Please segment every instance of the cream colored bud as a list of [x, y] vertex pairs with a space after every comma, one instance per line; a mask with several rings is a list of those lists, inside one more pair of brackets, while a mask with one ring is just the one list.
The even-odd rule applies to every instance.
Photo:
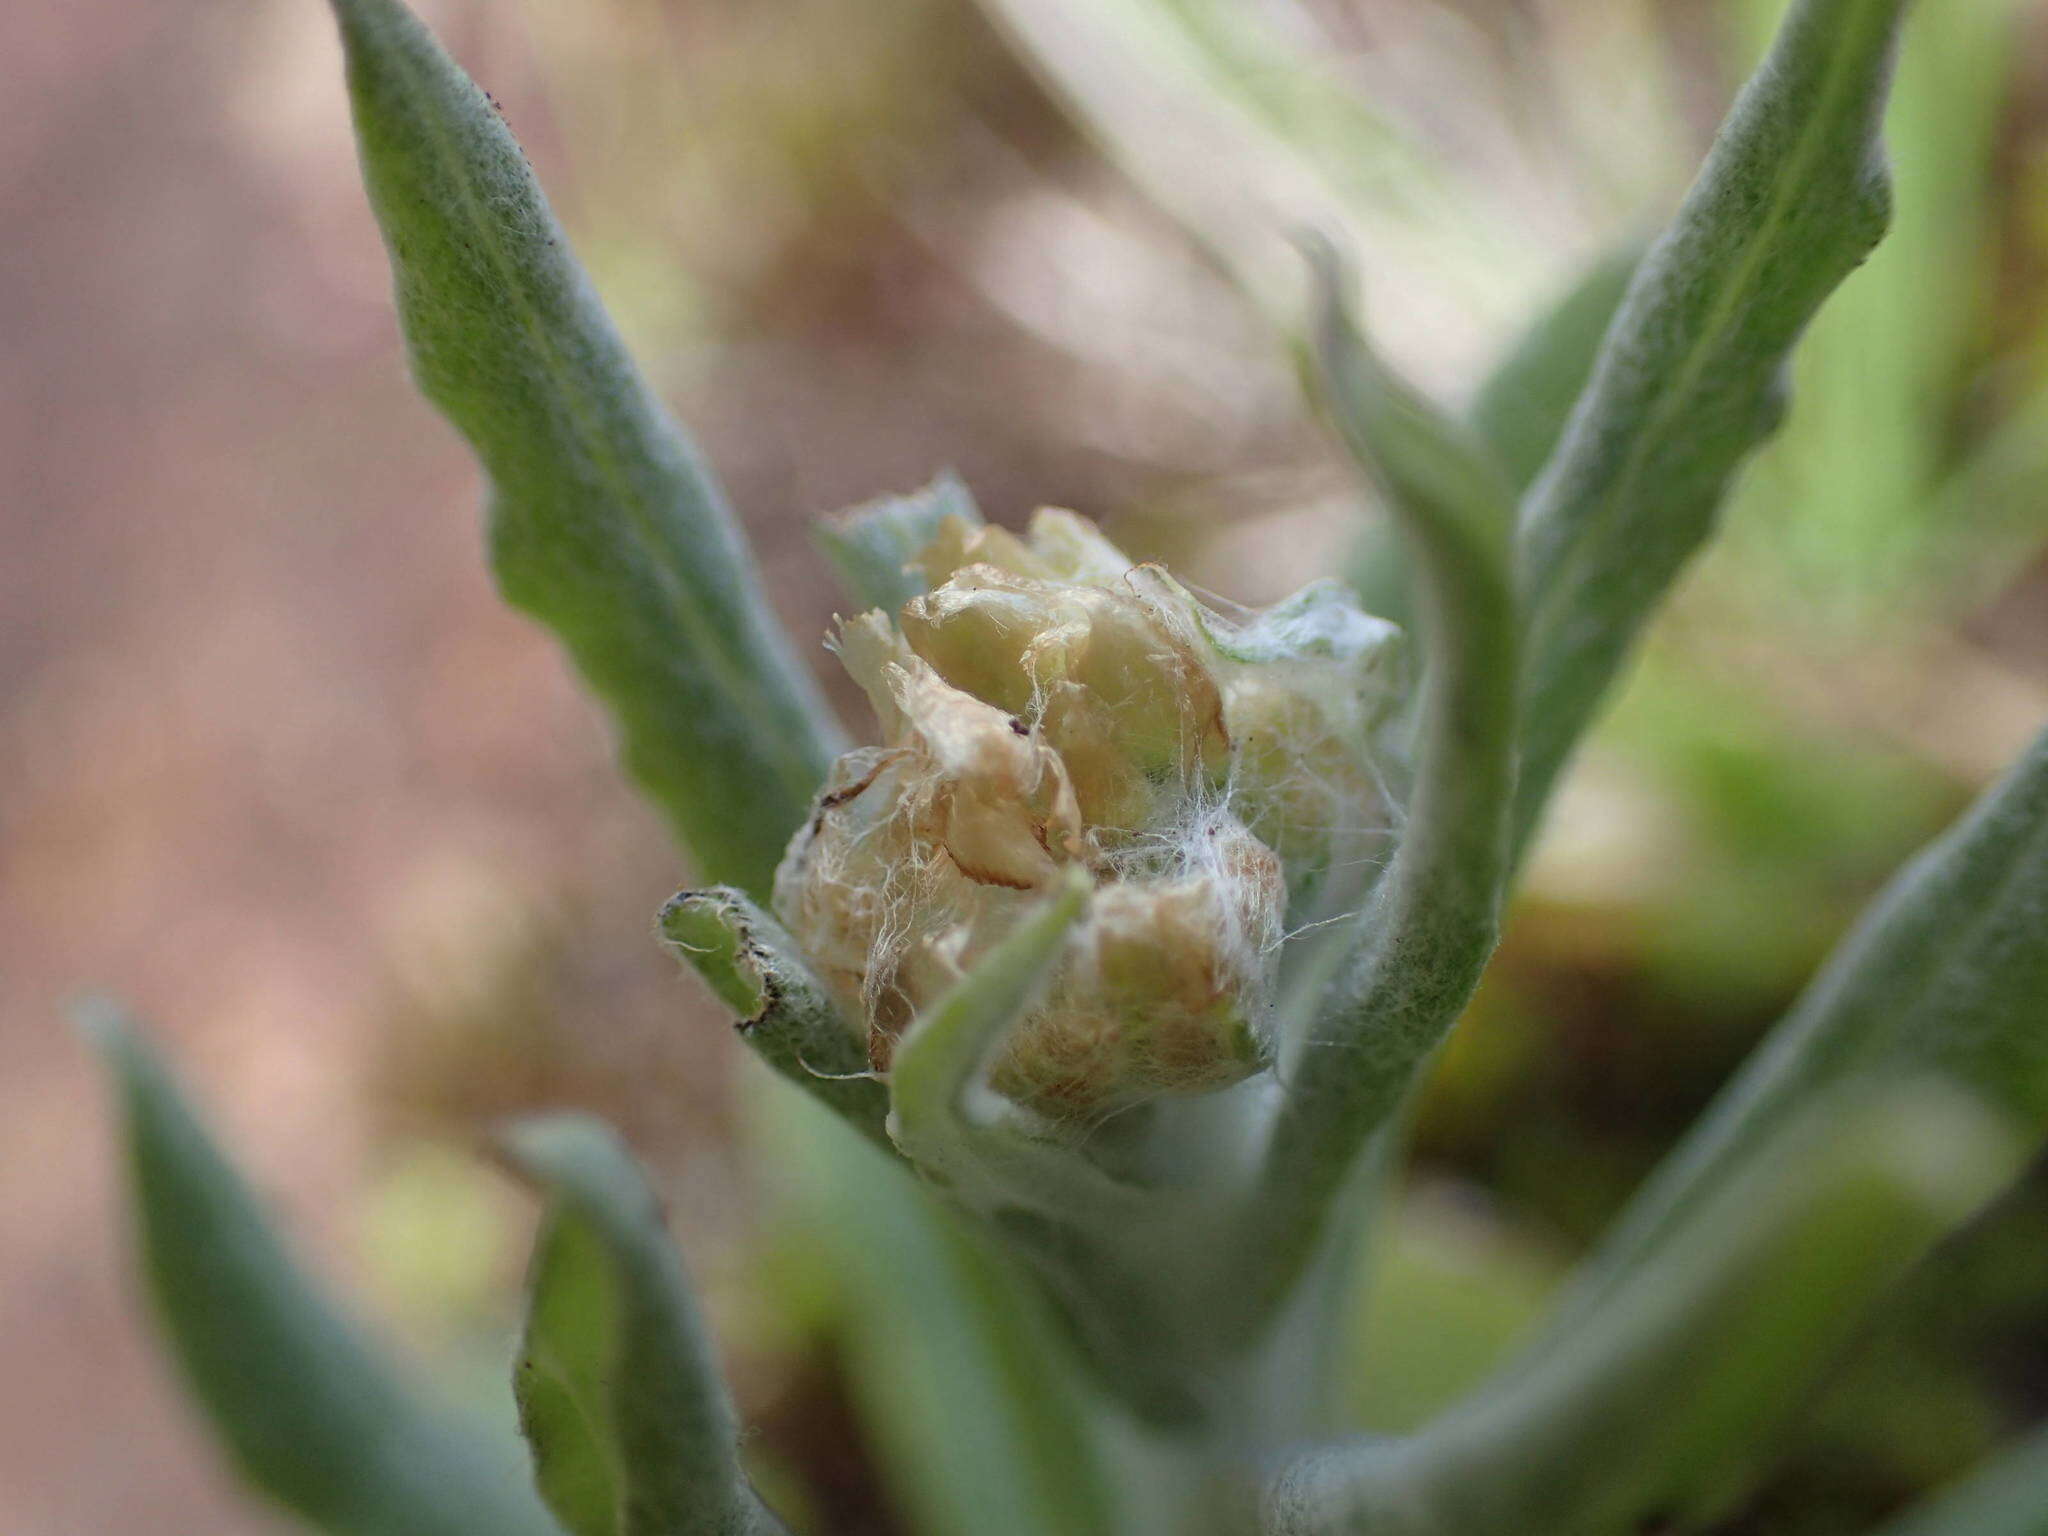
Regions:
[[1266, 1057], [1265, 1014], [1285, 895], [1278, 858], [1224, 813], [1180, 850], [1189, 867], [1180, 874], [1103, 885], [1071, 944], [1071, 956], [1045, 1005], [1022, 1027], [994, 1079], [997, 1087], [1031, 1103], [1081, 1113], [1149, 1093], [1196, 1092], [1228, 1086], [1255, 1071]]
[[1155, 567], [1134, 566], [1089, 524], [1069, 513], [1040, 512], [1027, 538], [949, 518], [917, 562], [931, 587], [894, 617], [873, 611], [842, 624], [833, 647], [875, 707], [885, 743], [843, 757], [777, 875], [775, 909], [866, 1037], [871, 1062], [886, 1069], [898, 1034], [1001, 939], [1067, 867], [1085, 867], [1099, 888], [1042, 1003], [1013, 1033], [993, 1076], [997, 1087], [1052, 1114], [1085, 1115], [1161, 1093], [1211, 1090], [1247, 1076], [1266, 1059], [1276, 955], [1299, 868], [1320, 881], [1346, 835], [1385, 826], [1370, 745], [1391, 630], [1319, 588], [1241, 624], [1222, 619]]

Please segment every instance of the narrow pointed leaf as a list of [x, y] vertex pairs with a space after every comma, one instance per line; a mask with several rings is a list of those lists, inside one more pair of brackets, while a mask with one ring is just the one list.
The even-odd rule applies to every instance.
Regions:
[[1337, 944], [1334, 982], [1320, 1011], [1282, 1064], [1287, 1089], [1271, 1141], [1247, 1247], [1268, 1270], [1249, 1295], [1261, 1305], [1275, 1301], [1309, 1255], [1327, 1206], [1373, 1133], [1394, 1112], [1418, 1067], [1462, 1010], [1496, 941], [1513, 775], [1515, 635], [1506, 557], [1513, 500], [1482, 444], [1383, 367], [1360, 336], [1346, 306], [1347, 275], [1327, 246], [1318, 254], [1320, 383], [1333, 424], [1363, 468], [1383, 484], [1420, 587], [1424, 642], [1423, 702], [1411, 796], [1391, 867], [1375, 886], [1362, 915]]
[[1706, 540], [1733, 473], [1782, 414], [1784, 359], [1825, 297], [1873, 249], [1886, 224], [1890, 195], [1878, 135], [1903, 0], [1795, 0], [1768, 59], [1741, 94], [1676, 219], [1638, 270], [1566, 436], [1525, 503], [1522, 560], [1528, 623], [1524, 753], [1517, 834], [1526, 840], [1569, 751], [1585, 729], [1640, 629], [1688, 557]]
[[884, 1130], [888, 1093], [872, 1070], [857, 1024], [845, 1018], [780, 924], [737, 889], [716, 887], [680, 893], [663, 908], [660, 920], [663, 937], [680, 959], [692, 966], [735, 1015], [740, 1036], [773, 1069], [838, 1113], [880, 1145], [889, 1146]]
[[911, 566], [948, 517], [958, 517], [977, 527], [984, 521], [968, 488], [949, 472], [911, 495], [884, 498], [820, 520], [815, 538], [834, 567], [846, 592], [864, 607], [884, 609], [892, 614], [928, 588], [926, 582]]
[[1601, 1300], [1618, 1279], [1679, 1237], [1714, 1191], [1736, 1178], [1804, 1102], [1844, 1081], [1936, 1072], [2008, 1114], [2038, 1137], [2048, 1136], [2048, 732], [2044, 732], [2015, 766], [1968, 814], [1902, 871], [1850, 934], [1798, 1004], [1642, 1190], [1583, 1269], [1566, 1304], [1566, 1317], [1596, 1319]]
[[397, 0], [337, 0], [363, 173], [392, 261], [399, 308], [419, 386], [470, 441], [491, 480], [490, 547], [506, 598], [553, 629], [619, 720], [627, 766], [666, 814], [705, 877], [762, 893], [836, 746], [836, 732], [813, 685], [777, 631], [734, 520], [707, 467], [641, 378], [574, 257], [514, 138], [494, 107]]
[[314, 1527], [337, 1536], [559, 1536], [558, 1529], [530, 1490], [514, 1444], [424, 1399], [395, 1373], [370, 1341], [331, 1306], [288, 1256], [254, 1197], [216, 1149], [155, 1055], [119, 1020], [98, 1018], [92, 1030], [118, 1088], [144, 1273], [157, 1315], [193, 1392], [246, 1481]]
[[2024, 1144], [2001, 1114], [1935, 1083], [1911, 1083], [1814, 1103], [1803, 1120], [1775, 1140], [1769, 1157], [1717, 1196], [1685, 1237], [1611, 1295], [1599, 1325], [1503, 1377], [1411, 1438], [1310, 1455], [1285, 1473], [1270, 1494], [1265, 1536], [1635, 1536], [1647, 1530], [1697, 1530], [1724, 1510], [1774, 1456], [1787, 1423], [1820, 1372], [1854, 1336], [1868, 1310], [1931, 1245], [2004, 1187], [2023, 1165]]
[[735, 1414], [694, 1301], [652, 1193], [618, 1139], [596, 1120], [564, 1115], [520, 1125], [508, 1137], [511, 1153], [551, 1196], [532, 1266], [528, 1320], [516, 1376], [517, 1393], [541, 1491], [572, 1536], [775, 1536], [784, 1529], [763, 1507], [739, 1468]]
[[1898, 1520], [1883, 1527], [1875, 1536], [2039, 1536], [2048, 1526], [2048, 1429], [2037, 1430], [2025, 1443]]
[[890, 1068], [890, 1133], [907, 1155], [938, 1170], [956, 1164], [971, 1148], [977, 1131], [1001, 1104], [984, 1079], [1004, 1035], [1032, 1003], [1060, 956], [1069, 930], [1082, 915], [1093, 887], [1086, 874], [1075, 870], [1056, 892], [976, 964], [975, 968], [911, 1026], [897, 1046]]
[[973, 1212], [983, 1229], [1001, 1232], [1011, 1255], [1035, 1270], [1044, 1292], [1055, 1297], [1100, 1381], [1147, 1417], [1187, 1420], [1190, 1397], [1160, 1345], [1158, 1285], [1147, 1276], [1187, 1234], [1186, 1207], [1167, 1204], [1157, 1190], [1131, 1180], [1129, 1168], [1101, 1158], [1069, 1128], [1057, 1128], [992, 1088], [988, 1075], [1006, 1039], [1048, 985], [1094, 889], [1090, 875], [1076, 867], [903, 1034], [890, 1065], [890, 1134], [901, 1151], [958, 1208]]

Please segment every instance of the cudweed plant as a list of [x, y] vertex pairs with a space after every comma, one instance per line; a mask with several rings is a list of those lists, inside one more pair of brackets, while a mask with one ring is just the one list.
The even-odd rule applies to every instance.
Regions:
[[[1395, 516], [1415, 623], [1398, 630], [1329, 580], [1261, 612], [1223, 611], [1065, 512], [1041, 512], [1022, 536], [985, 524], [955, 481], [830, 520], [820, 540], [861, 609], [829, 642], [876, 709], [881, 741], [850, 750], [770, 619], [735, 523], [707, 470], [634, 371], [499, 114], [396, 0], [335, 0], [366, 178], [421, 388], [470, 440], [489, 474], [491, 559], [507, 598], [554, 629], [618, 722], [626, 762], [707, 882], [667, 905], [662, 934], [731, 1009], [754, 1052], [857, 1136], [833, 1145], [877, 1282], [921, 1297], [920, 1324], [886, 1346], [971, 1381], [984, 1431], [931, 1446], [960, 1495], [929, 1521], [941, 1531], [1420, 1536], [1575, 1536], [1699, 1529], [1765, 1467], [1793, 1405], [1905, 1269], [1999, 1192], [2048, 1129], [2048, 738], [1893, 882], [1786, 1019], [1595, 1249], [1540, 1336], [1490, 1383], [1409, 1436], [1361, 1439], [1335, 1414], [1336, 1310], [1398, 1154], [1403, 1104], [1480, 980], [1516, 870], [1560, 771], [1744, 461], [1781, 415], [1784, 360], [1815, 309], [1881, 236], [1889, 197], [1878, 132], [1901, 0], [1797, 0], [1674, 220], [1597, 325], [1540, 323], [1464, 422], [1404, 384], [1362, 338], [1340, 244], [1303, 241], [1313, 300], [1293, 321], [1309, 391]], [[309, 1287], [137, 1035], [114, 1022], [99, 1032], [122, 1094], [149, 1288], [192, 1385], [247, 1479], [314, 1528], [350, 1536], [729, 1536], [786, 1529], [742, 1473], [737, 1420], [654, 1200], [617, 1139], [589, 1119], [545, 1119], [510, 1131], [506, 1149], [547, 1197], [515, 1379], [530, 1476], [485, 1431], [421, 1398]], [[1892, 1529], [1894, 1536], [2011, 1536], [2048, 1529], [2048, 1463], [2038, 1445]]]

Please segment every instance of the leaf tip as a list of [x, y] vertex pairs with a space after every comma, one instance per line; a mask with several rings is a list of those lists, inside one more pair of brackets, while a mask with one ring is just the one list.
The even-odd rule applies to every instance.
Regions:
[[126, 1011], [111, 998], [100, 994], [88, 994], [70, 1001], [65, 1011], [78, 1038], [108, 1065], [117, 1066], [137, 1048], [136, 1031]]
[[510, 1164], [534, 1184], [552, 1192], [574, 1181], [577, 1171], [588, 1167], [596, 1160], [619, 1156], [622, 1150], [617, 1134], [598, 1117], [579, 1111], [560, 1111], [518, 1118], [499, 1127], [492, 1138]]

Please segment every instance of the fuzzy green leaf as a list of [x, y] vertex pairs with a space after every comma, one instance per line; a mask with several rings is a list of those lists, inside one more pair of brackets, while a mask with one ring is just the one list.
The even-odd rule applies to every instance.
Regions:
[[1273, 1133], [1246, 1246], [1267, 1272], [1248, 1294], [1260, 1306], [1274, 1303], [1308, 1257], [1327, 1208], [1371, 1136], [1394, 1112], [1419, 1066], [1460, 1013], [1496, 943], [1513, 777], [1515, 637], [1507, 554], [1513, 499], [1482, 443], [1384, 368], [1359, 334], [1346, 306], [1348, 275], [1332, 246], [1314, 248], [1321, 305], [1316, 331], [1322, 390], [1333, 424], [1364, 470], [1382, 483], [1419, 581], [1425, 646], [1422, 706], [1413, 784], [1392, 865], [1374, 888], [1358, 921], [1334, 940], [1335, 982], [1302, 1040], [1291, 1042], [1280, 1072], [1287, 1088]]
[[946, 472], [924, 488], [909, 495], [879, 499], [820, 520], [814, 535], [849, 595], [868, 608], [880, 608], [892, 614], [927, 589], [924, 579], [909, 567], [934, 538], [945, 519], [958, 516], [974, 527], [984, 522], [969, 489], [954, 475]]
[[880, 1145], [889, 1146], [883, 1127], [888, 1105], [887, 1090], [872, 1070], [857, 1023], [847, 1020], [778, 922], [736, 889], [718, 887], [678, 893], [661, 911], [661, 935], [680, 959], [692, 966], [735, 1015], [740, 1036], [770, 1067], [847, 1119]]
[[423, 1400], [397, 1376], [366, 1337], [340, 1316], [291, 1261], [254, 1197], [216, 1149], [153, 1052], [118, 1019], [94, 1018], [92, 1032], [114, 1077], [122, 1108], [143, 1268], [162, 1325], [193, 1392], [246, 1480], [314, 1527], [336, 1536], [560, 1536], [556, 1526], [526, 1484], [514, 1444]]
[[574, 257], [514, 138], [495, 108], [397, 0], [337, 0], [364, 178], [391, 257], [400, 314], [420, 387], [470, 441], [491, 480], [490, 548], [504, 596], [552, 628], [619, 720], [627, 766], [664, 811], [705, 877], [762, 893], [838, 742], [816, 688], [776, 629], [726, 501], [692, 446], [642, 380]]
[[1793, 1010], [1637, 1196], [1574, 1282], [1565, 1317], [1596, 1321], [1602, 1299], [1618, 1279], [1679, 1238], [1700, 1207], [1743, 1170], [1804, 1102], [1846, 1080], [1939, 1073], [2017, 1120], [2038, 1137], [2048, 1134], [2048, 733], [2044, 733], [2001, 782], [1985, 794], [1971, 812], [1908, 865], [1873, 905]]
[[572, 1536], [772, 1536], [784, 1529], [763, 1507], [738, 1466], [736, 1418], [690, 1291], [653, 1195], [622, 1145], [602, 1123], [565, 1115], [522, 1124], [507, 1137], [511, 1153], [551, 1196], [531, 1271], [529, 1315], [514, 1381], [541, 1491]]
[[1854, 1336], [1868, 1310], [1931, 1245], [2000, 1190], [2021, 1169], [2025, 1144], [2002, 1115], [1939, 1084], [1916, 1082], [1814, 1103], [1743, 1179], [1720, 1191], [1680, 1241], [1609, 1296], [1600, 1325], [1517, 1367], [1412, 1438], [1310, 1455], [1285, 1472], [1269, 1496], [1266, 1536], [1632, 1536], [1646, 1530], [1695, 1530], [1725, 1509], [1778, 1449], [1785, 1424], [1816, 1375]]
[[2048, 1527], [2048, 1429], [2044, 1429], [1951, 1489], [1883, 1528], [1876, 1536], [2040, 1536]]
[[1890, 202], [1879, 132], [1903, 0], [1796, 0], [1766, 61], [1744, 90], [1674, 222], [1638, 270], [1563, 443], [1526, 500], [1521, 551], [1528, 629], [1518, 838], [1527, 839], [1570, 750], [1587, 726], [1634, 639], [1689, 556], [1707, 537], [1732, 475], [1782, 415], [1784, 359], [1823, 300], [1875, 246], [1886, 225]]
[[890, 1071], [890, 1134], [909, 1157], [935, 1171], [950, 1171], [973, 1159], [980, 1133], [1007, 1105], [984, 1080], [1004, 1036], [1041, 992], [1063, 950], [1068, 932], [1084, 912], [1094, 885], [1084, 872], [1073, 871], [1058, 890], [911, 1026], [897, 1045]]

